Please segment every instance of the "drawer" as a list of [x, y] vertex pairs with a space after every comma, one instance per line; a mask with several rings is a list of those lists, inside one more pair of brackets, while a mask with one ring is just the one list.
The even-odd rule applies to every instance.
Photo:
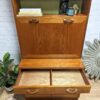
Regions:
[[49, 96], [51, 95], [54, 96], [60, 96], [64, 95], [68, 96], [67, 95], [71, 97], [71, 96], [75, 96], [80, 94], [81, 93], [88, 93], [90, 90], [90, 85], [83, 71], [81, 70], [53, 70], [55, 69], [51, 70], [47, 69], [49, 70], [37, 70], [27, 71], [23, 71], [19, 74], [16, 84], [14, 88], [15, 93], [18, 94], [22, 94], [36, 96], [44, 96], [42, 95], [47, 96], [45, 95]]
[[50, 95], [51, 91], [50, 93], [50, 89], [48, 89], [50, 85], [50, 76], [49, 71], [38, 71], [34, 70], [36, 71], [24, 71], [19, 74], [16, 84], [15, 88], [14, 86], [15, 93], [20, 94], [35, 95], [35, 96], [42, 95]]
[[64, 95], [69, 94], [73, 94], [86, 93], [90, 91], [90, 85], [86, 77], [84, 72], [81, 70], [72, 70], [74, 71], [70, 70], [64, 70], [60, 71], [54, 70], [56, 71], [52, 71], [52, 86], [53, 86], [52, 90], [52, 94], [57, 95], [57, 94], [60, 95], [60, 94]]

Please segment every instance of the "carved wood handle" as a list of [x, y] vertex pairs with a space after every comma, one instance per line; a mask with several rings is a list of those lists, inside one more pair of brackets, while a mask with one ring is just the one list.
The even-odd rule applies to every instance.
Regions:
[[34, 23], [39, 23], [39, 20], [37, 19], [33, 19], [29, 20], [30, 25], [31, 24]]
[[66, 23], [73, 23], [75, 21], [72, 19], [64, 19], [63, 22]]
[[78, 89], [76, 88], [69, 88], [65, 90], [67, 91], [66, 92], [73, 94], [78, 92]]
[[39, 92], [39, 89], [35, 89], [35, 90], [28, 89], [27, 92], [27, 93], [31, 95], [35, 94]]

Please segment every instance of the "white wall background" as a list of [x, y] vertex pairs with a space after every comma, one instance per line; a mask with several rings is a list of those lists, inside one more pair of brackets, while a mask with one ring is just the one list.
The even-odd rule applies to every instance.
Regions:
[[95, 38], [100, 39], [100, 0], [92, 0], [92, 3], [90, 13], [88, 24], [86, 35], [85, 41], [86, 40], [93, 41], [94, 39]]
[[14, 20], [12, 6], [11, 4], [11, 0], [0, 0], [0, 59], [2, 59], [3, 54], [6, 52], [10, 52], [12, 57], [13, 58], [14, 58], [16, 63], [18, 62], [19, 54], [19, 49], [17, 36]]
[[[20, 55], [18, 42], [16, 30], [13, 16], [12, 9], [11, 0], [0, 0], [0, 59], [2, 59], [2, 55], [6, 52], [10, 52], [12, 57], [13, 58], [14, 58], [16, 63], [18, 63], [19, 59], [19, 55]], [[85, 40], [93, 41], [94, 38], [98, 38], [98, 39], [100, 38], [99, 33], [100, 35], [100, 17], [99, 19], [100, 15], [100, 0], [92, 0], [92, 4], [90, 14], [88, 25], [87, 32], [86, 31], [86, 36]]]

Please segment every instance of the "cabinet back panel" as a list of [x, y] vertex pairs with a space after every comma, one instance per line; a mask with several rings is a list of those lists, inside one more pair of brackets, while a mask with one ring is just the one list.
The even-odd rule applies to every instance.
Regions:
[[21, 2], [20, 1], [21, 7], [22, 8], [41, 8], [44, 15], [45, 14], [59, 14], [59, 6], [60, 0], [20, 0]]

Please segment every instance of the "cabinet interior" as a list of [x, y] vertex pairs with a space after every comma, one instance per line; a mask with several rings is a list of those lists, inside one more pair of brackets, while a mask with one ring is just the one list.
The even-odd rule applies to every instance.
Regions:
[[85, 84], [89, 84], [87, 83], [86, 83], [83, 76], [82, 77], [82, 72], [79, 70], [56, 70], [52, 69], [54, 70], [50, 69], [52, 70], [26, 70], [22, 71], [21, 76], [21, 78], [18, 85], [21, 86], [71, 86], [69, 85], [74, 86], [78, 86], [76, 85], [84, 86]]
[[45, 14], [59, 14], [59, 4], [60, 0], [20, 0], [21, 9], [22, 8], [41, 8], [44, 15]]
[[[59, 14], [59, 10], [60, 0], [12, 0], [15, 7], [14, 7], [16, 11], [15, 14], [16, 16], [18, 13], [20, 8], [41, 8], [43, 12], [43, 15], [47, 15], [50, 14], [48, 15], [57, 14], [58, 15]], [[84, 14], [88, 15], [89, 13], [91, 2], [91, 0], [69, 0], [68, 7], [72, 7], [74, 5], [72, 4], [77, 4], [79, 8], [79, 12], [82, 14]]]

